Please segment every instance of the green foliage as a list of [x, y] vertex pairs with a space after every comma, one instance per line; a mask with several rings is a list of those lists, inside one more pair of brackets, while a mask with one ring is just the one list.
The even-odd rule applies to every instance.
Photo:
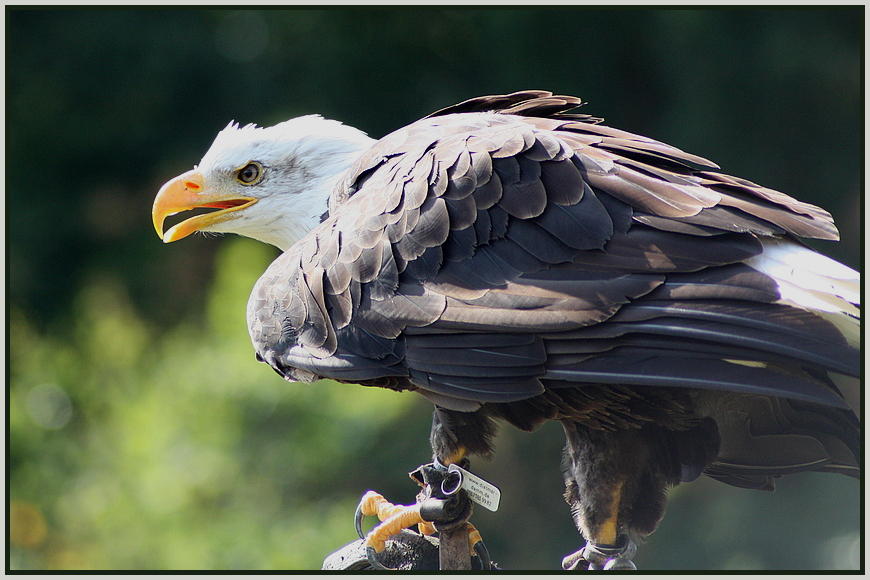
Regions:
[[[206, 321], [192, 315], [163, 331], [148, 324], [133, 308], [118, 282], [106, 278], [87, 283], [76, 299], [76, 327], [40, 334], [19, 311], [13, 311], [11, 325], [12, 569], [317, 569], [325, 555], [354, 538], [351, 519], [357, 499], [370, 487], [403, 504], [411, 501], [416, 489], [402, 474], [427, 459], [428, 406], [417, 396], [335, 383], [289, 384], [254, 359], [244, 328], [244, 307], [250, 287], [274, 253], [250, 239], [228, 239], [221, 244], [215, 263], [218, 274], [208, 295]], [[643, 567], [834, 568], [856, 566], [856, 486], [843, 478], [819, 475], [785, 482], [776, 496], [730, 489], [710, 481], [675, 489], [670, 515], [637, 559]], [[498, 461], [477, 461], [476, 469], [503, 488], [504, 502], [497, 515], [479, 509], [474, 519], [500, 563], [510, 568], [553, 568], [561, 556], [575, 549], [578, 540], [561, 499], [561, 481], [557, 467], [562, 434], [555, 424], [532, 435], [507, 431], [500, 436]], [[825, 551], [795, 550], [790, 541], [815, 542], [824, 537]], [[795, 521], [812, 522], [812, 527], [793, 526]], [[699, 537], [698, 521], [707, 521]]]
[[[362, 8], [254, 10], [104, 9], [7, 9], [7, 208], [11, 569], [317, 569], [326, 554], [353, 539], [352, 516], [356, 500], [370, 487], [406, 504], [417, 491], [403, 474], [428, 459], [429, 406], [417, 396], [335, 383], [289, 384], [254, 359], [244, 323], [247, 293], [276, 251], [248, 240], [198, 237], [165, 247], [155, 237], [147, 214], [160, 183], [195, 164], [217, 131], [231, 119], [264, 125], [316, 111], [380, 136], [443, 106], [477, 95], [537, 87], [585, 97], [585, 112], [606, 117], [610, 124], [666, 141], [717, 161], [727, 171], [827, 207], [841, 227], [843, 242], [822, 248], [839, 259], [857, 265], [860, 225], [862, 8], [784, 9]], [[821, 474], [782, 479], [776, 494], [743, 491], [704, 481], [675, 489], [666, 519], [637, 556], [641, 568], [856, 568], [859, 486], [846, 478]], [[496, 515], [480, 509], [474, 517], [496, 559], [509, 569], [552, 568], [580, 542], [561, 497], [560, 426], [551, 423], [532, 435], [504, 430], [495, 459], [475, 461], [474, 469], [503, 489], [502, 507]]]
[[[233, 239], [223, 245], [216, 259], [218, 275], [209, 296], [207, 321], [182, 321], [164, 333], [149, 327], [133, 309], [119, 285], [109, 280], [93, 280], [76, 299], [79, 318], [70, 338], [54, 333], [39, 336], [19, 312], [13, 318], [11, 421], [14, 503], [35, 507], [47, 523], [44, 537], [26, 550], [13, 542], [12, 568], [317, 568], [328, 552], [353, 538], [351, 519], [362, 481], [348, 487], [344, 470], [373, 449], [373, 441], [384, 437], [392, 422], [418, 402], [386, 391], [334, 384], [288, 385], [264, 365], [255, 363], [244, 327], [244, 308], [250, 286], [272, 257], [271, 250], [251, 240]], [[53, 385], [71, 408], [67, 423], [45, 421], [34, 403], [43, 385]]]

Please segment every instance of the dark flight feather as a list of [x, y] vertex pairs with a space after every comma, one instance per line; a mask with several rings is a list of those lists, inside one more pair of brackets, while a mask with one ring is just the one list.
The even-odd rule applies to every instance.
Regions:
[[[420, 390], [440, 405], [466, 411], [483, 407], [525, 429], [549, 418], [574, 419], [596, 429], [637, 428], [650, 421], [678, 425], [684, 408], [693, 405], [718, 423], [722, 451], [706, 473], [733, 485], [764, 488], [772, 475], [804, 469], [854, 471], [856, 461], [848, 443], [858, 427], [837, 419], [858, 392], [841, 392], [828, 373], [857, 377], [860, 361], [855, 339], [843, 338], [849, 323], [836, 323], [836, 307], [820, 313], [796, 303], [785, 284], [763, 266], [768, 242], [793, 236], [835, 240], [838, 234], [828, 212], [751, 182], [721, 173], [717, 164], [658, 141], [602, 125], [597, 118], [568, 112], [582, 101], [537, 90], [474, 98], [441, 110], [378, 141], [348, 171], [332, 195], [326, 220], [272, 264], [255, 288], [249, 303], [249, 328], [259, 356], [287, 378], [319, 376]], [[753, 433], [723, 410], [727, 404], [737, 404], [769, 431], [769, 439]], [[703, 462], [696, 457], [682, 467], [685, 476], [697, 476]]]

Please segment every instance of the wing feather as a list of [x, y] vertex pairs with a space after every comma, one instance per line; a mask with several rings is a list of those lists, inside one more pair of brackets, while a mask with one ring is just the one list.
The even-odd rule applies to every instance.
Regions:
[[[857, 345], [843, 339], [843, 325], [831, 317], [855, 314], [853, 277], [820, 265], [812, 286], [798, 293], [793, 276], [781, 272], [775, 257], [760, 259], [767, 247], [760, 240], [795, 235], [835, 240], [838, 235], [828, 212], [745, 180], [722, 174], [714, 163], [660, 142], [598, 124], [600, 119], [567, 113], [579, 100], [536, 90], [476, 98], [438, 112], [383, 138], [349, 170], [330, 200], [330, 215], [308, 237], [276, 260], [256, 286], [248, 307], [251, 335], [262, 358], [292, 379], [291, 369], [354, 381], [399, 377], [441, 402], [467, 410], [477, 404], [527, 400], [543, 393], [593, 384], [688, 388], [780, 397], [840, 408], [856, 394], [841, 392], [826, 372], [857, 375]], [[809, 299], [830, 307], [823, 315], [813, 314]], [[726, 468], [721, 477], [752, 480]]]

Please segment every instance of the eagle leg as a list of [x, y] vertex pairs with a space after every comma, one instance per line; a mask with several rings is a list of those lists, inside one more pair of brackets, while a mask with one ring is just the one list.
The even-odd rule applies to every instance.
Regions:
[[588, 423], [580, 416], [562, 420], [566, 441], [562, 467], [565, 480], [565, 497], [577, 528], [586, 540], [586, 546], [562, 560], [564, 569], [635, 569], [631, 559], [637, 549], [634, 542], [654, 532], [664, 514], [668, 489], [682, 482], [695, 480], [719, 454], [719, 432], [713, 419], [696, 415], [691, 399], [678, 392], [664, 391], [655, 396], [630, 392], [622, 409], [612, 405], [608, 417], [622, 421]]
[[[636, 545], [624, 534], [619, 531], [624, 528], [619, 519], [620, 506], [622, 501], [624, 480], [617, 480], [608, 488], [598, 490], [603, 495], [610, 494], [609, 502], [604, 501], [605, 509], [593, 510], [598, 513], [587, 514], [580, 525], [581, 529], [585, 528], [584, 534], [587, 539], [586, 545], [576, 552], [565, 557], [562, 562], [563, 569], [568, 570], [586, 569], [591, 570], [637, 570], [631, 559], [636, 551]], [[578, 511], [571, 505], [577, 519]]]
[[[465, 492], [450, 483], [448, 467], [455, 464], [467, 469], [469, 465], [468, 454], [489, 454], [491, 450], [490, 442], [495, 430], [493, 421], [483, 413], [454, 412], [436, 406], [434, 414], [430, 440], [433, 451], [433, 462], [420, 467], [409, 475], [423, 488], [417, 497], [417, 503], [413, 505], [395, 505], [386, 500], [381, 494], [371, 491], [366, 492], [358, 505], [355, 516], [355, 527], [360, 538], [364, 538], [367, 551], [374, 555], [382, 553], [389, 538], [400, 533], [403, 529], [416, 525], [420, 535], [432, 535], [450, 532], [451, 536], [463, 528], [468, 538], [468, 555], [479, 557], [483, 569], [488, 569], [490, 564], [489, 555], [478, 530], [467, 521], [471, 514], [471, 503]], [[362, 531], [362, 520], [364, 516], [377, 516], [381, 522], [365, 536]]]
[[[420, 535], [432, 535], [459, 526], [463, 527], [468, 540], [468, 555], [479, 557], [482, 567], [489, 565], [489, 556], [479, 531], [473, 525], [466, 521], [471, 512], [469, 501], [465, 498], [451, 498], [445, 499], [431, 496], [428, 492], [430, 483], [418, 496], [416, 505], [396, 505], [388, 501], [379, 493], [372, 491], [366, 492], [358, 505], [355, 516], [355, 527], [360, 538], [365, 538], [364, 545], [368, 553], [380, 554], [385, 550], [387, 540], [409, 527], [417, 525]], [[362, 520], [363, 516], [377, 516], [381, 522], [365, 536], [362, 531]], [[419, 469], [415, 474], [424, 468], [434, 472], [439, 469], [430, 464]]]
[[461, 465], [469, 455], [478, 455], [487, 456], [492, 454], [492, 440], [495, 434], [496, 427], [494, 422], [490, 416], [482, 411], [476, 412], [462, 412], [450, 410], [436, 406], [433, 413], [433, 418], [430, 436], [430, 442], [433, 452], [433, 462], [444, 467], [454, 464]]
[[619, 543], [614, 545], [599, 545], [589, 542], [581, 549], [565, 557], [562, 562], [562, 569], [567, 570], [636, 570], [637, 568], [632, 559], [636, 551], [636, 544], [623, 535], [619, 539]]
[[[373, 548], [376, 553], [384, 552], [386, 541], [391, 537], [398, 534], [404, 529], [416, 525], [424, 527], [428, 530], [432, 524], [424, 520], [421, 514], [421, 504], [407, 505], [396, 505], [388, 501], [379, 493], [372, 491], [367, 491], [362, 498], [357, 508], [355, 519], [355, 524], [358, 535], [365, 538], [365, 546]], [[371, 530], [367, 535], [363, 536], [361, 523], [364, 516], [377, 516], [381, 523]]]
[[636, 549], [634, 541], [653, 532], [663, 516], [668, 488], [698, 476], [715, 457], [718, 449], [718, 432], [705, 420], [674, 421], [669, 425], [645, 423], [620, 429], [593, 428], [573, 420], [563, 420], [567, 440], [563, 462], [563, 468], [566, 484], [565, 498], [571, 509], [575, 524], [587, 542], [581, 550], [566, 557], [562, 564], [564, 569], [635, 569], [631, 560]]

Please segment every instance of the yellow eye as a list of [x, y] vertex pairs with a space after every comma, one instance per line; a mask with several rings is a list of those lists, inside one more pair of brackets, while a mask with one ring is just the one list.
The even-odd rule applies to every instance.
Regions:
[[257, 183], [262, 179], [263, 173], [263, 168], [261, 164], [255, 161], [252, 161], [237, 171], [236, 177], [239, 182], [245, 185], [253, 185]]

